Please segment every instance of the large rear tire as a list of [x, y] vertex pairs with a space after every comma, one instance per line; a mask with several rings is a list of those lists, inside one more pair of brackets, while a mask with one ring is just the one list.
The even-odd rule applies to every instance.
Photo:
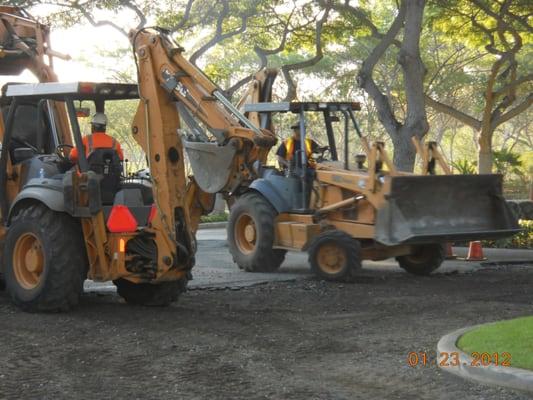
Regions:
[[446, 250], [444, 244], [427, 244], [423, 245], [417, 246], [413, 254], [402, 256], [396, 258], [401, 268], [410, 273], [416, 275], [425, 276], [429, 275], [434, 271], [440, 267], [446, 256]]
[[275, 234], [275, 220], [277, 213], [270, 203], [259, 193], [252, 192], [246, 194], [239, 198], [231, 209], [227, 230], [228, 242], [229, 249], [235, 263], [242, 269], [249, 272], [274, 272], [279, 268], [285, 258], [286, 250], [273, 249]]
[[146, 283], [134, 283], [125, 279], [118, 279], [112, 282], [117, 286], [117, 292], [128, 304], [150, 306], [166, 306], [178, 300], [180, 294], [186, 291], [187, 279], [184, 278], [179, 280], [164, 282], [156, 284]]
[[7, 233], [4, 248], [3, 260], [6, 288], [14, 303], [24, 311], [33, 312], [43, 311], [50, 312], [66, 311], [77, 305], [83, 290], [83, 283], [86, 277], [88, 264], [81, 226], [78, 222], [67, 214], [53, 211], [42, 204], [35, 204], [21, 210], [13, 219]]
[[361, 248], [359, 242], [343, 231], [334, 230], [324, 232], [316, 236], [311, 242], [308, 247], [309, 261], [312, 270], [314, 274], [323, 279], [331, 281], [348, 281], [354, 278], [362, 266], [361, 261]]

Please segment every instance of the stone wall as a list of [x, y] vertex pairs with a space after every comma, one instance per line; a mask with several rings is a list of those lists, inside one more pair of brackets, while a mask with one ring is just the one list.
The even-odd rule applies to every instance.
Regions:
[[519, 219], [528, 220], [533, 220], [533, 201], [529, 200], [507, 200], [508, 203], [511, 209]]

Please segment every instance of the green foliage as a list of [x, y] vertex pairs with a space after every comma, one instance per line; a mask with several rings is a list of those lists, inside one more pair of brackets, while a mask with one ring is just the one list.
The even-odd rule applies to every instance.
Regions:
[[221, 222], [225, 222], [229, 219], [229, 214], [227, 213], [220, 213], [218, 214], [212, 214], [204, 216], [201, 216], [200, 222], [203, 223]]
[[523, 174], [522, 168], [523, 166], [522, 162], [520, 158], [520, 154], [511, 151], [504, 148], [500, 150], [495, 150], [493, 153], [493, 159], [495, 170], [499, 173], [506, 177], [510, 174], [519, 175], [519, 176]]
[[452, 167], [460, 174], [465, 175], [472, 174], [476, 174], [477, 172], [477, 162], [475, 161], [471, 161], [466, 159], [462, 159], [452, 163]]
[[[267, 67], [278, 67], [307, 60], [315, 55], [316, 20], [321, 16], [325, 2], [306, 0], [295, 2], [284, 0], [230, 0], [224, 1], [194, 0], [186, 19], [185, 14], [189, 0], [138, 0], [134, 1], [102, 0], [83, 2], [69, 0], [31, 1], [16, 2], [28, 6], [46, 3], [50, 13], [45, 21], [57, 26], [67, 27], [86, 22], [85, 13], [92, 15], [96, 21], [118, 23], [122, 20], [115, 15], [131, 15], [128, 25], [120, 27], [126, 32], [140, 21], [131, 5], [147, 16], [149, 23], [172, 28], [177, 41], [185, 47], [189, 57], [211, 41], [215, 35], [217, 22], [222, 17], [221, 32], [228, 35], [217, 41], [198, 59], [198, 65], [221, 87], [228, 88], [256, 71], [261, 63], [254, 49], [281, 50], [267, 56]], [[490, 41], [484, 29], [496, 27], [492, 14], [501, 5], [501, 1], [478, 0], [433, 0], [426, 3], [422, 36], [420, 46], [427, 73], [426, 77], [427, 93], [436, 99], [477, 118], [483, 114], [487, 77], [497, 57], [486, 52]], [[317, 64], [291, 72], [298, 85], [298, 99], [303, 100], [362, 100], [363, 108], [357, 115], [363, 131], [373, 139], [389, 140], [381, 123], [375, 107], [368, 95], [358, 88], [356, 79], [361, 63], [377, 45], [379, 37], [374, 36], [364, 18], [373, 24], [381, 35], [386, 32], [397, 13], [397, 1], [360, 0], [349, 2], [334, 1], [335, 7], [350, 3], [360, 14], [341, 7], [331, 12], [322, 32], [323, 56]], [[476, 146], [472, 129], [453, 124], [428, 107], [431, 125], [430, 134], [436, 134], [454, 168], [460, 173], [475, 173]], [[402, 77], [398, 64], [398, 48], [391, 45], [374, 71], [374, 79], [381, 90], [390, 99], [394, 114], [402, 121], [407, 111]], [[520, 20], [531, 21], [529, 0], [514, 0], [508, 9], [520, 18], [506, 19], [506, 23], [519, 33], [523, 46], [516, 58], [519, 77], [533, 69], [533, 36]], [[86, 61], [100, 65], [107, 75], [118, 81], [135, 80], [135, 74], [131, 63], [122, 70], [122, 63], [112, 62], [131, 58], [131, 49], [106, 49], [104, 42], [99, 51], [105, 62], [96, 59], [92, 56]], [[511, 145], [501, 140], [508, 126], [518, 124], [516, 116], [498, 131], [494, 140], [494, 148], [513, 149], [513, 153], [522, 153], [531, 149], [533, 142], [531, 130], [526, 127]], [[516, 167], [525, 178], [532, 163], [520, 156], [521, 168], [496, 153], [496, 169], [504, 168], [507, 174], [518, 178]], [[282, 100], [287, 90], [280, 77], [274, 88], [274, 100]], [[118, 130], [121, 140], [130, 141], [129, 124], [124, 121]], [[531, 83], [518, 87], [517, 98], [522, 98], [532, 90]], [[496, 34], [494, 46], [501, 51], [503, 43]], [[246, 29], [237, 34], [231, 34], [241, 26], [246, 18]], [[287, 25], [289, 29], [286, 40], [282, 40]]]
[[527, 176], [528, 174], [532, 179], [533, 177], [533, 151], [529, 151], [521, 154], [519, 158], [522, 168], [523, 173]]
[[524, 220], [520, 220], [519, 223], [522, 230], [521, 232], [509, 238], [506, 238], [493, 241], [483, 241], [483, 246], [493, 248], [502, 248], [525, 249], [533, 249], [533, 221]]

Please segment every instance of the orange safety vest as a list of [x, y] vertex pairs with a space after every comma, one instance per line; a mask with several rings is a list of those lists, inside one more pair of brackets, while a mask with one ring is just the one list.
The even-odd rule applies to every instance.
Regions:
[[[98, 141], [97, 139], [98, 144], [95, 148], [94, 143], [94, 134], [90, 134], [92, 135], [87, 136], [87, 148], [86, 152], [87, 156], [91, 154], [94, 150], [96, 148], [110, 148], [113, 150], [117, 150], [117, 143], [115, 139], [109, 136], [104, 134], [98, 136]], [[111, 144], [109, 147], [109, 139], [111, 139]], [[106, 142], [108, 143], [103, 143]]]
[[[287, 161], [291, 161], [294, 155], [295, 151], [294, 147], [295, 140], [291, 137], [285, 141], [286, 155], [286, 159]], [[305, 143], [306, 154], [309, 166], [310, 165], [314, 165], [315, 163], [314, 159], [312, 157], [312, 140], [308, 138], [306, 138]]]
[[[86, 158], [92, 153], [94, 149], [101, 148], [110, 148], [116, 150], [119, 156], [120, 160], [123, 160], [123, 153], [120, 145], [115, 139], [108, 135], [102, 132], [96, 132], [83, 138], [83, 145], [85, 149]], [[73, 162], [77, 162], [78, 156], [77, 148], [73, 148], [71, 152], [69, 157]]]

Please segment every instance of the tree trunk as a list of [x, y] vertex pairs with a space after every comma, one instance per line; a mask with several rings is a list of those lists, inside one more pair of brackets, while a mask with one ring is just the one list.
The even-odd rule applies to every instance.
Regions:
[[479, 174], [488, 174], [492, 173], [493, 161], [492, 140], [493, 132], [488, 129], [482, 130], [479, 135], [479, 143], [478, 166], [478, 170]]
[[[427, 133], [429, 127], [425, 110], [424, 77], [426, 70], [421, 58], [419, 45], [425, 0], [403, 0], [400, 4], [397, 15], [386, 34], [363, 62], [358, 77], [359, 86], [365, 90], [375, 103], [379, 120], [392, 140], [394, 147], [394, 153], [393, 162], [398, 169], [404, 171], [413, 171], [416, 155], [416, 151], [411, 140], [413, 135], [420, 139]], [[393, 42], [397, 42], [396, 38], [403, 26], [404, 30], [398, 58], [398, 62], [402, 68], [407, 105], [406, 117], [403, 124], [399, 122], [395, 114], [389, 97], [384, 94], [373, 79], [372, 75], [376, 65]]]
[[416, 158], [416, 150], [413, 145], [408, 135], [399, 133], [396, 137], [397, 139], [393, 140], [394, 150], [393, 162], [397, 169], [401, 171], [405, 171], [412, 172], [414, 169]]
[[407, 103], [407, 111], [404, 124], [399, 130], [397, 138], [392, 138], [395, 146], [394, 163], [399, 170], [412, 172], [415, 164], [416, 152], [411, 139], [414, 136], [421, 140], [429, 129], [425, 105], [424, 80], [426, 69], [421, 58], [419, 45], [425, 4], [425, 0], [408, 0], [406, 4], [405, 23], [402, 43], [398, 57], [398, 61], [402, 68], [404, 79], [404, 84]]

